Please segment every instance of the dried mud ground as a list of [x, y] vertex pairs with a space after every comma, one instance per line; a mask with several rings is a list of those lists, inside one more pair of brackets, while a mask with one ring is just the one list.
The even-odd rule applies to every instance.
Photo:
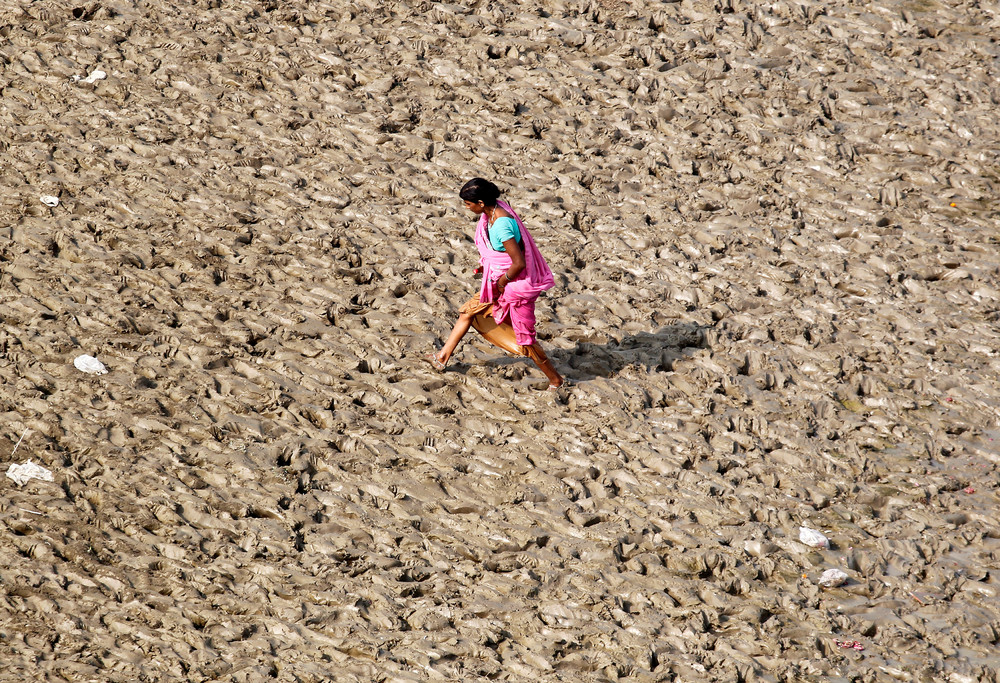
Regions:
[[[0, 8], [0, 465], [32, 459], [53, 471], [55, 482], [0, 483], [0, 679], [26, 681], [995, 681], [1000, 621], [998, 239], [1000, 21], [995, 4], [938, 0], [855, 2], [397, 2], [39, 0]], [[538, 307], [541, 339], [573, 385], [553, 394], [537, 370], [469, 338], [447, 373], [436, 374], [419, 359], [446, 336], [460, 304], [475, 290], [473, 228], [455, 193], [469, 176], [493, 177], [525, 218], [558, 278]], [[111, 372], [91, 377], [72, 367], [79, 354], [97, 355]], [[810, 549], [798, 541], [800, 525], [826, 532], [831, 549]], [[836, 566], [850, 577], [841, 588], [822, 588], [818, 576]]]

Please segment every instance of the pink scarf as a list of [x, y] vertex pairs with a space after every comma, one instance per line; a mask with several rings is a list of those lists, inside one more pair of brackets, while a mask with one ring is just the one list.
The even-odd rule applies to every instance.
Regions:
[[480, 298], [481, 302], [494, 302], [493, 313], [494, 320], [500, 325], [509, 315], [519, 345], [528, 346], [534, 343], [534, 302], [542, 292], [554, 286], [554, 278], [550, 269], [518, 215], [505, 201], [498, 200], [497, 205], [515, 219], [520, 231], [526, 267], [508, 284], [499, 300], [494, 301], [496, 294], [495, 284], [510, 267], [512, 262], [508, 253], [495, 251], [490, 244], [487, 234], [488, 219], [486, 213], [482, 214], [475, 233], [475, 242], [480, 254], [480, 262], [484, 270]]

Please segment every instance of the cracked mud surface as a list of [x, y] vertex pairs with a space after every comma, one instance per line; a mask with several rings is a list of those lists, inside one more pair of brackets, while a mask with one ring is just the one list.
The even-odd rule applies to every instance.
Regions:
[[[999, 15], [986, 4], [951, 2], [571, 2], [479, 3], [274, 2], [78, 3], [45, 0], [0, 12], [0, 454], [3, 466], [30, 458], [54, 472], [55, 483], [0, 481], [0, 679], [63, 681], [433, 681], [993, 681], [1000, 622], [998, 205]], [[542, 344], [573, 385], [548, 393], [540, 372], [469, 337], [447, 373], [434, 374], [419, 358], [446, 337], [460, 304], [475, 290], [473, 224], [456, 191], [471, 176], [494, 178], [530, 226], [558, 281], [538, 307]], [[813, 550], [798, 541], [800, 525], [824, 531], [833, 547]], [[110, 374], [89, 377], [72, 366], [84, 352], [104, 361]], [[849, 574], [845, 586], [823, 589], [817, 578], [832, 566]]]

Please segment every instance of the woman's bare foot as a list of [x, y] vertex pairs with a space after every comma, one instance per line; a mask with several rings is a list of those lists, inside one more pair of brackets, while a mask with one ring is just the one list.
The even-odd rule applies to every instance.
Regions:
[[436, 353], [430, 353], [423, 356], [422, 359], [426, 362], [430, 364], [433, 368], [439, 372], [443, 372], [446, 368], [446, 361], [442, 361]]

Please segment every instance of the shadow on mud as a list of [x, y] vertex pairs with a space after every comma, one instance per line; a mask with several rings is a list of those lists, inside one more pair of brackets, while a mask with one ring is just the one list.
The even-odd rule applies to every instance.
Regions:
[[[706, 348], [705, 327], [690, 323], [679, 323], [666, 326], [654, 333], [640, 333], [623, 338], [620, 343], [612, 340], [604, 344], [580, 341], [573, 349], [556, 349], [544, 343], [548, 354], [559, 371], [570, 380], [583, 381], [601, 377], [612, 377], [628, 365], [640, 365], [651, 371], [672, 371], [674, 361], [682, 357], [684, 348]], [[507, 356], [491, 360], [490, 365], [503, 367], [523, 361], [523, 359]]]

